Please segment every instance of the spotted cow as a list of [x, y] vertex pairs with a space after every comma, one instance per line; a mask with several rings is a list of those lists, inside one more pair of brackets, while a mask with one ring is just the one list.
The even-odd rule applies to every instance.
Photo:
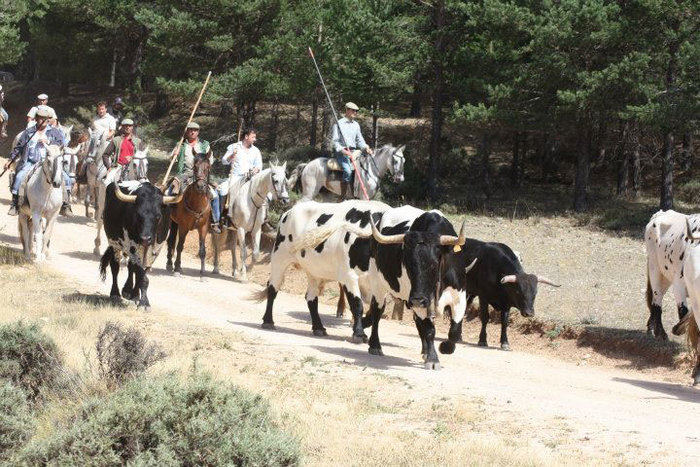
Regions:
[[294, 263], [305, 271], [308, 279], [307, 300], [312, 320], [312, 330], [315, 335], [327, 335], [318, 314], [318, 295], [323, 284], [330, 281], [339, 281], [347, 296], [354, 319], [352, 341], [358, 343], [364, 339], [362, 314], [363, 302], [370, 305], [369, 320], [365, 319], [365, 324], [372, 323], [372, 334], [369, 340], [369, 353], [382, 355], [378, 332], [378, 326], [388, 294], [405, 301], [412, 310], [422, 343], [422, 352], [428, 368], [439, 368], [439, 361], [433, 345], [435, 330], [433, 322], [436, 303], [434, 299], [443, 276], [444, 259], [466, 235], [464, 227], [459, 239], [451, 224], [438, 211], [427, 212], [408, 206], [392, 209], [384, 203], [354, 200], [338, 204], [329, 204], [310, 202], [299, 203], [281, 217], [271, 260], [271, 273], [267, 288], [253, 297], [260, 301], [267, 299], [267, 306], [263, 321], [263, 328], [274, 328], [272, 313], [274, 300], [280, 288], [285, 270]]
[[[645, 229], [645, 240], [647, 255], [647, 279], [646, 300], [650, 314], [647, 324], [647, 334], [663, 340], [668, 339], [662, 323], [662, 302], [667, 289], [672, 288], [680, 320], [688, 313], [686, 285], [683, 280], [683, 264], [687, 247], [685, 240], [686, 232], [686, 220], [690, 221], [691, 229], [696, 233], [700, 228], [700, 215], [686, 215], [672, 210], [656, 212], [651, 218]], [[682, 326], [674, 328], [674, 333], [681, 333]]]
[[[147, 296], [148, 280], [146, 274], [167, 238], [170, 224], [170, 204], [176, 204], [182, 196], [164, 196], [160, 189], [148, 182], [127, 182], [118, 186], [112, 182], [106, 189], [105, 208], [103, 212], [104, 226], [109, 245], [100, 261], [100, 271], [103, 281], [106, 276], [106, 267], [110, 266], [113, 284], [110, 293], [111, 299], [117, 299], [121, 296], [137, 302], [139, 308], [150, 309], [150, 304]], [[117, 282], [120, 256], [128, 257], [128, 278], [120, 294]]]
[[698, 216], [686, 216], [686, 230], [683, 241], [686, 246], [681, 272], [683, 278], [683, 282], [688, 293], [688, 302], [691, 312], [681, 319], [676, 328], [684, 324], [687, 330], [688, 341], [696, 358], [696, 362], [691, 376], [693, 379], [693, 385], [696, 386], [700, 385], [700, 284], [700, 236], [698, 222]]

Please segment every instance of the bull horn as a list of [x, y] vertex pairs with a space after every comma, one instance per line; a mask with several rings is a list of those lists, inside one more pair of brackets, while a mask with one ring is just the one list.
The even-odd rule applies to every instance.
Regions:
[[696, 236], [693, 231], [689, 220], [687, 216], [686, 219], [686, 226], [687, 230], [686, 234], [689, 240], [693, 241], [696, 240], [700, 240], [700, 236]]
[[444, 246], [462, 246], [466, 241], [467, 222], [465, 218], [462, 224], [460, 230], [459, 236], [457, 237], [450, 235], [440, 235], [440, 244]]
[[517, 276], [515, 275], [507, 275], [503, 277], [500, 282], [503, 284], [508, 283], [516, 283], [517, 281]]
[[466, 267], [465, 272], [465, 274], [469, 272], [475, 265], [478, 259], [479, 258], [475, 258], [471, 263], [470, 265]]
[[175, 204], [179, 203], [182, 199], [184, 195], [184, 191], [174, 196], [171, 195], [163, 196], [163, 204]]
[[115, 194], [117, 198], [118, 199], [122, 202], [127, 203], [135, 203], [137, 196], [135, 195], [128, 194], [128, 195], [123, 193], [118, 185], [115, 184]]
[[378, 243], [383, 244], [398, 244], [403, 243], [404, 238], [406, 234], [383, 235], [377, 228], [372, 217], [372, 213], [370, 213], [370, 224], [372, 228], [372, 234], [374, 238]]
[[539, 276], [538, 274], [537, 279], [537, 280], [540, 284], [541, 283], [555, 287], [559, 287], [562, 285], [559, 285], [553, 282], [547, 278], [543, 276]]

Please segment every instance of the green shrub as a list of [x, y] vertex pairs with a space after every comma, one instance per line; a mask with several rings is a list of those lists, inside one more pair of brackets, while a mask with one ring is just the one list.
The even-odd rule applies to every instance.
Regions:
[[299, 464], [299, 450], [296, 440], [279, 429], [270, 416], [268, 405], [264, 399], [245, 390], [218, 382], [204, 376], [194, 376], [183, 382], [171, 375], [154, 379], [137, 378], [111, 394], [86, 401], [76, 416], [54, 425], [54, 430], [42, 439], [36, 439], [23, 450], [22, 461], [30, 464], [47, 463], [54, 465], [112, 465], [121, 464], [150, 465], [293, 465]]
[[25, 391], [30, 399], [35, 399], [40, 393], [44, 387], [51, 387], [55, 385], [63, 371], [62, 355], [54, 341], [40, 330], [36, 324], [27, 325], [21, 322], [0, 326], [0, 379], [8, 380], [20, 387]]
[[678, 186], [677, 190], [677, 194], [678, 198], [684, 201], [689, 203], [696, 204], [700, 203], [700, 180], [694, 179]]
[[0, 383], [0, 461], [6, 461], [23, 445], [27, 442], [33, 431], [34, 425], [32, 414], [28, 404], [26, 394], [19, 388], [13, 385], [8, 382]]
[[96, 345], [97, 357], [101, 376], [115, 383], [119, 384], [130, 378], [143, 372], [152, 365], [165, 357], [165, 353], [157, 344], [149, 343], [140, 331], [135, 328], [124, 329], [119, 323], [108, 321], [98, 334]]

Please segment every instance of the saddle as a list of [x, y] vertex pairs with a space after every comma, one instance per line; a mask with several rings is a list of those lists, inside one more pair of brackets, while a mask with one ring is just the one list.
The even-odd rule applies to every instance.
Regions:
[[[335, 157], [331, 157], [327, 159], [326, 164], [328, 170], [333, 171], [338, 171], [342, 172], [342, 168], [340, 164]], [[354, 150], [352, 153], [355, 160], [359, 158], [361, 154], [361, 150]]]

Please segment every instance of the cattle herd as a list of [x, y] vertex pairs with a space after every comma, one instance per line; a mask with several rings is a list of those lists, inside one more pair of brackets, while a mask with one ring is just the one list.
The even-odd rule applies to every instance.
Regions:
[[[450, 317], [448, 337], [439, 346], [440, 353], [451, 354], [462, 339], [462, 325], [467, 307], [478, 298], [481, 329], [477, 345], [486, 347], [490, 305], [501, 316], [500, 348], [510, 350], [507, 332], [510, 308], [515, 308], [525, 317], [534, 316], [534, 304], [539, 284], [560, 287], [545, 276], [525, 272], [519, 255], [507, 245], [468, 238], [469, 225], [465, 220], [457, 233], [450, 221], [438, 210], [425, 211], [409, 205], [393, 207], [378, 201], [348, 200], [336, 203], [324, 203], [303, 199], [281, 215], [272, 247], [270, 276], [265, 288], [251, 295], [248, 299], [266, 303], [262, 328], [274, 329], [273, 304], [290, 265], [302, 270], [307, 276], [306, 297], [314, 336], [325, 336], [326, 332], [318, 310], [318, 297], [328, 283], [340, 286], [340, 303], [346, 300], [352, 313], [351, 343], [368, 342], [370, 355], [383, 355], [379, 334], [379, 325], [387, 299], [406, 306], [411, 310], [421, 343], [421, 353], [426, 369], [438, 369], [440, 365], [435, 346], [435, 317], [442, 314]], [[98, 221], [102, 221], [110, 245], [101, 256], [100, 271], [104, 280], [108, 265], [112, 274], [111, 297], [133, 300], [141, 307], [149, 309], [147, 275], [162, 246], [177, 225], [173, 216], [178, 204], [183, 202], [183, 194], [173, 195], [145, 180], [109, 184], [105, 191], [104, 208]], [[700, 215], [686, 215], [672, 211], [660, 211], [652, 217], [644, 232], [647, 254], [647, 302], [650, 314], [646, 332], [659, 339], [668, 339], [661, 320], [661, 303], [666, 290], [672, 288], [677, 303], [679, 322], [672, 328], [675, 335], [686, 333], [693, 350], [698, 350], [698, 326], [700, 311]], [[270, 178], [269, 188], [265, 204], [274, 198], [288, 200], [286, 188], [293, 188], [284, 174], [286, 165], [274, 167], [261, 176]], [[122, 256], [128, 260], [128, 278], [122, 289], [118, 287], [117, 279]], [[694, 385], [700, 384], [700, 360], [699, 356], [692, 375]], [[252, 229], [259, 228], [264, 218], [264, 214], [255, 216]], [[223, 237], [213, 239], [218, 253]], [[250, 228], [238, 232], [240, 243]], [[200, 256], [204, 267], [203, 245], [200, 238]], [[368, 339], [364, 329], [369, 327], [371, 331]]]

